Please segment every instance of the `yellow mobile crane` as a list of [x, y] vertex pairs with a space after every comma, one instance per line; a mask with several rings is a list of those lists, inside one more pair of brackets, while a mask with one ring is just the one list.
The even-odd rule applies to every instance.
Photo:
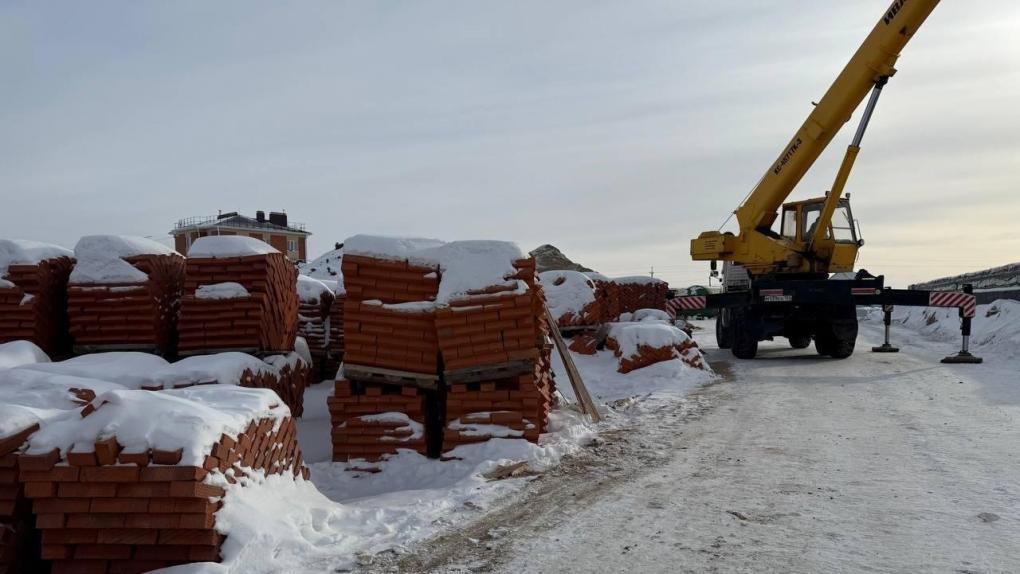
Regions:
[[[714, 275], [717, 261], [724, 261], [724, 294], [701, 297], [680, 297], [670, 303], [674, 310], [721, 307], [716, 333], [720, 348], [730, 348], [737, 358], [754, 358], [759, 341], [785, 335], [794, 348], [805, 348], [814, 340], [818, 354], [841, 358], [852, 355], [857, 335], [856, 304], [960, 306], [962, 313], [972, 313], [973, 295], [885, 289], [882, 277], [874, 277], [862, 270], [852, 280], [831, 281], [828, 274], [853, 271], [862, 242], [844, 190], [881, 92], [896, 71], [894, 67], [900, 53], [937, 5], [939, 0], [895, 0], [801, 126], [735, 213], [740, 232], [706, 231], [690, 242], [693, 260], [711, 261]], [[871, 96], [830, 190], [824, 196], [783, 204], [803, 177], [870, 92]], [[779, 231], [772, 229], [782, 208]]]

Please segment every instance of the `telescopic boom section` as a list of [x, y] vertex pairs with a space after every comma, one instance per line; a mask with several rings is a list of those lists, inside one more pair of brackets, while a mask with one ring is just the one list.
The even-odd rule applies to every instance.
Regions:
[[741, 234], [770, 228], [780, 207], [813, 164], [877, 82], [895, 73], [894, 65], [902, 49], [937, 5], [939, 0], [896, 0], [877, 24], [786, 147], [745, 202], [736, 211]]

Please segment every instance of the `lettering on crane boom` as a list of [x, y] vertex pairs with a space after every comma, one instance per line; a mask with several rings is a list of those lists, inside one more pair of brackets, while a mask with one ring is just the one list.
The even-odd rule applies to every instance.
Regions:
[[775, 175], [779, 175], [782, 170], [802, 144], [802, 140], [799, 136], [782, 157], [774, 168], [773, 171]]
[[891, 6], [884, 19], [884, 23], [888, 25], [893, 21], [906, 2], [908, 0], [898, 0]]

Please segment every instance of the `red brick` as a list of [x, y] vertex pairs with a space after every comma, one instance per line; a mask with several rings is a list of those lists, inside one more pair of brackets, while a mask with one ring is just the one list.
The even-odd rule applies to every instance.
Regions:
[[124, 514], [141, 513], [150, 512], [149, 507], [150, 501], [138, 498], [98, 498], [91, 501], [90, 512], [95, 513], [120, 513]]
[[69, 545], [51, 544], [41, 546], [41, 558], [44, 560], [58, 560], [71, 558], [73, 547]]
[[97, 531], [92, 529], [55, 529], [53, 530], [45, 530], [42, 534], [42, 542], [44, 545], [55, 544], [77, 544], [96, 543], [97, 539]]
[[154, 466], [141, 469], [140, 474], [140, 481], [145, 482], [156, 481], [160, 482], [183, 481], [202, 481], [209, 472], [202, 468], [191, 466]]
[[150, 454], [148, 451], [140, 453], [126, 453], [122, 451], [118, 455], [118, 461], [122, 464], [133, 464], [140, 467], [146, 467], [150, 462]]
[[76, 560], [85, 559], [99, 559], [106, 560], [119, 559], [123, 560], [130, 559], [132, 555], [132, 546], [121, 544], [117, 545], [113, 544], [83, 544], [75, 547], [74, 552], [74, 557]]
[[89, 512], [91, 500], [86, 498], [75, 499], [67, 498], [42, 498], [33, 501], [33, 512], [37, 514], [58, 513], [80, 513]]
[[41, 454], [22, 454], [19, 456], [18, 465], [21, 470], [38, 471], [43, 471], [51, 469], [60, 459], [60, 450], [55, 448], [49, 452]]
[[108, 562], [105, 560], [79, 560], [60, 560], [52, 562], [51, 574], [107, 574]]
[[92, 531], [96, 536], [94, 541], [103, 544], [128, 544], [132, 545], [155, 544], [158, 538], [158, 530], [128, 529], [104, 529], [97, 531]]
[[125, 515], [119, 514], [70, 514], [67, 518], [67, 528], [74, 528], [101, 529], [112, 528], [120, 528], [125, 527]]
[[81, 470], [81, 482], [137, 482], [139, 477], [139, 468], [130, 466], [114, 466], [112, 467], [83, 467]]
[[117, 496], [117, 485], [110, 483], [59, 483], [57, 491], [59, 497], [64, 498], [108, 498]]
[[170, 497], [191, 498], [218, 497], [224, 495], [225, 491], [221, 487], [194, 482], [179, 482], [175, 481], [170, 484], [169, 493]]
[[214, 545], [210, 546], [196, 545], [189, 546], [188, 556], [189, 560], [196, 561], [201, 561], [218, 562], [220, 559], [220, 551], [219, 547]]
[[[24, 484], [24, 496], [28, 498], [50, 498], [57, 495], [56, 483], [50, 482], [29, 482]], [[67, 484], [75, 484], [73, 483], [64, 483]]]
[[208, 514], [187, 514], [173, 515], [179, 517], [178, 527], [188, 529], [211, 529], [214, 525], [214, 516], [210, 513]]
[[65, 527], [66, 518], [64, 514], [58, 513], [45, 513], [41, 514], [36, 514], [36, 529], [57, 529]]
[[159, 531], [159, 544], [164, 545], [171, 545], [175, 544], [184, 545], [203, 545], [210, 546], [219, 544], [221, 540], [221, 536], [213, 530], [209, 529], [169, 529]]
[[156, 464], [165, 465], [175, 465], [179, 463], [183, 454], [183, 449], [178, 449], [174, 451], [167, 451], [156, 449], [152, 450], [152, 462]]
[[56, 466], [46, 471], [33, 471], [21, 469], [19, 477], [21, 482], [74, 482], [78, 480], [79, 476], [79, 469], [71, 466]]
[[114, 465], [117, 461], [117, 457], [122, 447], [117, 442], [115, 436], [110, 438], [101, 440], [95, 443], [95, 450], [97, 461], [100, 465]]
[[117, 496], [129, 498], [145, 498], [166, 497], [170, 496], [170, 483], [164, 482], [142, 482], [136, 483], [122, 484], [117, 486]]
[[96, 452], [71, 452], [67, 454], [67, 460], [69, 465], [77, 467], [96, 466], [97, 464]]

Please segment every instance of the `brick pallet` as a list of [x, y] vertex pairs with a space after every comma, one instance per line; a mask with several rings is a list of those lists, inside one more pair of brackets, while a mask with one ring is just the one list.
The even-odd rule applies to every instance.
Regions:
[[335, 369], [329, 374], [327, 368], [329, 352], [329, 335], [330, 317], [335, 301], [335, 297], [331, 291], [315, 296], [299, 297], [298, 324], [298, 335], [304, 338], [308, 346], [313, 362], [312, 368], [316, 375], [316, 381], [321, 380], [325, 377], [332, 378], [335, 374]]
[[144, 283], [72, 283], [68, 288], [68, 314], [75, 352], [81, 353], [105, 350], [134, 350], [151, 351], [163, 356], [174, 356], [177, 348], [177, 323], [184, 272], [184, 258], [177, 254], [167, 255], [146, 255], [124, 258], [125, 261], [148, 276]]
[[[298, 327], [298, 298], [296, 290], [297, 271], [282, 253], [273, 253], [235, 257], [209, 258], [188, 258], [181, 311], [179, 350], [186, 355], [233, 350], [264, 353], [289, 352], [293, 350]], [[240, 283], [248, 292], [249, 296], [229, 299], [201, 299], [194, 295], [200, 286], [220, 284], [227, 282]]]
[[335, 378], [339, 367], [344, 359], [345, 344], [344, 327], [344, 304], [346, 300], [346, 294], [338, 294], [330, 310], [328, 321], [328, 334], [329, 341], [326, 356], [326, 360], [322, 370], [322, 377], [330, 379]]
[[606, 323], [616, 321], [621, 313], [620, 286], [604, 276], [591, 277], [595, 287], [595, 297], [600, 309], [600, 323]]
[[[334, 395], [327, 399], [332, 425], [333, 461], [346, 461], [357, 459], [376, 461], [389, 454], [396, 454], [398, 449], [411, 449], [424, 455], [428, 453], [427, 440], [425, 433], [427, 391], [413, 386], [357, 382], [341, 378], [335, 381]], [[407, 420], [399, 420], [400, 417], [385, 417], [385, 413], [405, 415]]]
[[182, 451], [124, 452], [114, 437], [96, 443], [93, 452], [72, 452], [64, 457], [57, 451], [40, 455], [20, 455], [19, 478], [27, 498], [31, 498], [37, 526], [42, 532], [42, 558], [52, 561], [52, 574], [88, 572], [133, 573], [197, 561], [218, 561], [223, 537], [215, 531], [215, 513], [222, 505], [223, 488], [203, 482], [211, 472], [221, 472], [229, 484], [248, 469], [262, 469], [268, 474], [290, 473], [308, 478], [296, 440], [296, 426], [288, 416], [278, 425], [270, 418], [251, 423], [245, 431], [234, 438], [223, 435], [217, 443], [210, 445], [203, 466], [178, 466]]
[[31, 433], [39, 429], [38, 424], [0, 439], [0, 574], [13, 574], [25, 572], [35, 572], [41, 569], [39, 561], [39, 533], [33, 526], [32, 514], [29, 501], [24, 495], [22, 487], [18, 480], [19, 465], [16, 450], [20, 448]]
[[668, 284], [663, 281], [651, 279], [647, 277], [638, 277], [636, 278], [624, 278], [612, 280], [617, 286], [619, 294], [619, 313], [632, 313], [640, 309], [655, 309], [664, 310], [668, 294]]
[[1, 278], [14, 285], [7, 287], [0, 286], [0, 344], [16, 340], [30, 340], [52, 357], [61, 357], [69, 355], [71, 350], [71, 340], [68, 332], [67, 295], [68, 280], [74, 260], [68, 256], [43, 260], [37, 264], [27, 265], [14, 264], [9, 266], [5, 275]]

